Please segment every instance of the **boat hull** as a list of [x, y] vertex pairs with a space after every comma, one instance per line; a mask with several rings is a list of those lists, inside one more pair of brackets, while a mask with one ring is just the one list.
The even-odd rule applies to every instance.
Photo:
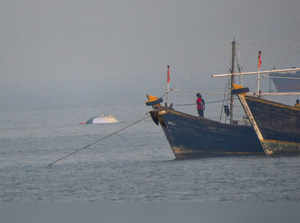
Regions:
[[152, 117], [155, 123], [160, 124], [174, 154], [177, 160], [178, 159], [221, 156], [244, 155], [260, 155], [264, 154], [259, 141], [254, 131], [251, 126], [230, 125], [203, 118], [201, 118], [184, 113], [169, 109], [164, 109], [159, 111], [152, 111]]
[[252, 96], [240, 95], [239, 97], [245, 111], [246, 112], [266, 154], [272, 155], [287, 154], [300, 154], [300, 107], [290, 106], [272, 101]]
[[278, 92], [290, 92], [294, 91], [295, 92], [299, 92], [300, 90], [300, 73], [298, 70], [297, 72], [285, 73], [270, 73], [270, 77], [272, 80]]

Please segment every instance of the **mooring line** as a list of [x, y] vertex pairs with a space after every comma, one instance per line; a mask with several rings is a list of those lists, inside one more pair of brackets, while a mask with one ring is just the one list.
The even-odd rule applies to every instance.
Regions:
[[63, 160], [83, 150], [87, 149], [92, 146], [103, 140], [113, 136], [135, 125], [149, 118], [149, 113], [146, 113], [144, 117], [141, 119], [137, 120], [130, 124], [120, 129], [102, 137], [94, 142], [89, 144], [85, 146], [75, 150], [50, 163], [49, 163], [47, 167], [51, 167], [58, 162]]

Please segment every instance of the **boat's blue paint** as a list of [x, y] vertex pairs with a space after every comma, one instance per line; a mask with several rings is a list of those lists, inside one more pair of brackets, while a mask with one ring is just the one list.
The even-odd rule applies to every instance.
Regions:
[[248, 126], [234, 125], [226, 124], [204, 118], [200, 118], [180, 112], [172, 110], [166, 110], [166, 114], [158, 113], [158, 118], [163, 130], [174, 153], [177, 158], [191, 157], [206, 156], [235, 155], [263, 154], [263, 151], [259, 141], [252, 127]]
[[273, 101], [251, 96], [245, 96], [246, 102], [248, 106], [262, 137], [261, 143], [266, 153], [272, 155], [296, 154], [300, 154], [300, 108], [295, 106], [286, 105]]
[[246, 101], [252, 113], [261, 132], [264, 139], [271, 140], [285, 141], [287, 142], [300, 143], [300, 109], [293, 106], [289, 106], [274, 102], [264, 99], [247, 96]]

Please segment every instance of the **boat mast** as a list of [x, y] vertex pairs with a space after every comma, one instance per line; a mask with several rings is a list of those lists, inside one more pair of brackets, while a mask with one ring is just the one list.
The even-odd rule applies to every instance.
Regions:
[[[233, 89], [234, 79], [234, 75], [231, 75], [230, 84], [230, 124], [234, 123], [233, 122], [233, 105], [234, 101], [233, 98], [233, 94], [231, 93]], [[232, 59], [231, 70], [231, 74], [235, 73], [234, 72], [235, 64], [235, 45], [236, 43], [234, 39], [232, 42]]]

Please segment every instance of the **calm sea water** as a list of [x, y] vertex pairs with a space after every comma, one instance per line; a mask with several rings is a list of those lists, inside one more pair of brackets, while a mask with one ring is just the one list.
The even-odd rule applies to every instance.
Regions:
[[[39, 201], [68, 202], [78, 201], [149, 202], [165, 201], [170, 202], [233, 202], [250, 201], [268, 203], [280, 203], [290, 201], [298, 203], [300, 199], [300, 157], [283, 157], [279, 158], [259, 157], [248, 157], [214, 158], [192, 160], [176, 161], [160, 128], [154, 125], [150, 119], [145, 121], [72, 156], [65, 160], [59, 162], [51, 168], [46, 168], [49, 163], [64, 155], [93, 142], [106, 135], [123, 127], [144, 116], [146, 110], [143, 106], [139, 107], [106, 106], [98, 107], [79, 108], [75, 107], [26, 111], [12, 111], [0, 112], [0, 204], [15, 203], [25, 203]], [[79, 125], [80, 121], [84, 121], [91, 117], [102, 113], [115, 115], [122, 123], [106, 125]]]

